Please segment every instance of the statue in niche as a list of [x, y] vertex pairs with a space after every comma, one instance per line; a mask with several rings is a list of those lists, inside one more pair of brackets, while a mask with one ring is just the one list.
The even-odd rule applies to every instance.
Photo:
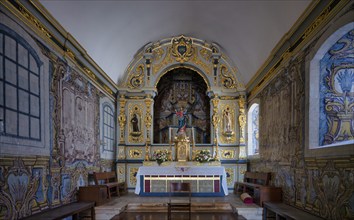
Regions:
[[133, 132], [137, 132], [141, 131], [139, 129], [139, 124], [138, 126], [139, 121], [137, 116], [138, 115], [134, 114], [132, 119], [131, 120], [133, 131]]
[[226, 108], [223, 112], [224, 129], [223, 135], [229, 140], [232, 136], [234, 133], [232, 129], [232, 115], [229, 108]]
[[231, 119], [231, 115], [229, 111], [228, 110], [228, 109], [224, 111], [225, 128], [226, 133], [227, 132], [231, 132], [232, 131], [231, 128], [231, 122], [232, 124]]
[[180, 136], [184, 136], [186, 135], [187, 119], [188, 115], [187, 117], [187, 109], [183, 110], [182, 106], [179, 111], [175, 110], [176, 115], [178, 119], [178, 126], [177, 135]]
[[134, 113], [133, 116], [130, 121], [132, 126], [132, 130], [131, 135], [136, 138], [140, 136], [141, 135], [140, 124], [140, 119], [138, 114]]

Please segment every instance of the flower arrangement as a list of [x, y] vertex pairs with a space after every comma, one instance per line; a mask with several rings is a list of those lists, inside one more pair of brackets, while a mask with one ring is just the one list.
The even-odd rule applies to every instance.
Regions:
[[152, 159], [157, 161], [158, 165], [162, 164], [163, 162], [168, 161], [168, 156], [169, 152], [166, 150], [158, 150], [154, 152]]
[[211, 153], [210, 150], [201, 150], [200, 152], [196, 154], [195, 159], [197, 161], [201, 163], [205, 162], [214, 161], [214, 158], [213, 158]]

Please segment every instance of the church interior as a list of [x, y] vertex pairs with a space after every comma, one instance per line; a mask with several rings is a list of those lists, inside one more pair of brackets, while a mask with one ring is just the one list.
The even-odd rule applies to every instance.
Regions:
[[[172, 219], [354, 219], [354, 2], [348, 0], [277, 1], [71, 1], [5, 0], [0, 2], [0, 219], [170, 219], [171, 193], [177, 183], [186, 188], [176, 198], [190, 197], [187, 211], [172, 212]], [[246, 26], [257, 18], [257, 14], [235, 21], [226, 12], [237, 11], [236, 7], [251, 6], [260, 9], [277, 8], [277, 3], [289, 6], [281, 19], [273, 19], [279, 26], [290, 23], [270, 42], [266, 35], [272, 36], [274, 26], [266, 26], [249, 32], [249, 40], [245, 29], [237, 28], [239, 21]], [[85, 11], [85, 4], [127, 4], [133, 7], [145, 4], [146, 8], [137, 8], [135, 12], [111, 7], [107, 16], [107, 24], [91, 23], [99, 13], [89, 12], [91, 20], [81, 19], [78, 7]], [[201, 25], [191, 31], [185, 29], [174, 15], [186, 13], [187, 25]], [[161, 21], [176, 22], [161, 28], [151, 20], [145, 18], [146, 13]], [[208, 4], [225, 13], [221, 20], [206, 9]], [[90, 41], [83, 41], [71, 33], [80, 28]], [[121, 22], [132, 28], [123, 27], [114, 33], [114, 24]], [[135, 22], [140, 20], [146, 27], [139, 32]], [[79, 26], [67, 31], [65, 25], [76, 22]], [[114, 20], [113, 13], [121, 14], [122, 21]], [[67, 14], [59, 10], [64, 4], [73, 5], [65, 8]], [[252, 39], [259, 41], [247, 45], [242, 43]], [[99, 51], [89, 50], [90, 46], [101, 47]], [[127, 42], [121, 41], [120, 34], [128, 37]], [[191, 15], [194, 5], [201, 9]], [[235, 23], [233, 30], [225, 25]], [[207, 24], [214, 20], [219, 26]], [[161, 11], [150, 11], [155, 6]], [[182, 6], [170, 7], [179, 2]]]

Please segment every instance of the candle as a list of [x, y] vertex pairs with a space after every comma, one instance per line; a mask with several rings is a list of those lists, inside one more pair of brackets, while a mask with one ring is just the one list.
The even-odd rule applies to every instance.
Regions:
[[171, 127], [169, 127], [169, 143], [173, 142], [172, 141], [171, 132]]
[[195, 140], [194, 131], [194, 127], [192, 127], [192, 134], [193, 146], [195, 144]]

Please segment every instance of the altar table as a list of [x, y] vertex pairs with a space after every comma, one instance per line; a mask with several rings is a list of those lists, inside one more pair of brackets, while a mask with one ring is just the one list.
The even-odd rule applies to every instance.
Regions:
[[170, 182], [191, 182], [192, 196], [223, 196], [228, 195], [228, 190], [227, 185], [225, 168], [222, 166], [179, 166], [175, 164], [172, 164], [168, 166], [141, 166], [136, 174], [137, 182], [135, 190], [135, 194], [143, 196], [168, 196]]

